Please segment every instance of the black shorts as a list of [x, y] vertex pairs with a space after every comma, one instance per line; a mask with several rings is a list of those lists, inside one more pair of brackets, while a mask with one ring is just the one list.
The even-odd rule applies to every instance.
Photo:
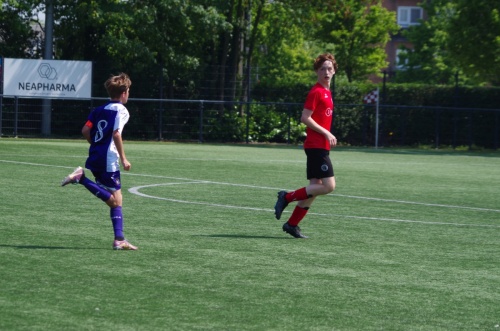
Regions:
[[320, 179], [325, 178], [334, 177], [334, 172], [331, 161], [329, 155], [329, 151], [324, 149], [304, 149], [307, 156], [307, 179], [314, 179], [312, 178]]

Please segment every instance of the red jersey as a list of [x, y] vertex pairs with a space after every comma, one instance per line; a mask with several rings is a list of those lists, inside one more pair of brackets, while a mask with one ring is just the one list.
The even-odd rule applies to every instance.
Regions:
[[[304, 109], [313, 111], [311, 118], [322, 127], [329, 131], [330, 131], [334, 106], [331, 91], [317, 82], [311, 89], [307, 97], [304, 105]], [[306, 132], [307, 136], [304, 144], [304, 148], [318, 148], [330, 150], [330, 143], [323, 135], [307, 127]]]

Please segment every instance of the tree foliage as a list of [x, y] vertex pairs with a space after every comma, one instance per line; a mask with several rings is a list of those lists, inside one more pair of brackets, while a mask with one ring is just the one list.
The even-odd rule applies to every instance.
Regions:
[[312, 59], [325, 50], [320, 50], [313, 45], [308, 39], [307, 31], [309, 30], [311, 21], [306, 18], [309, 17], [308, 9], [303, 7], [300, 3], [281, 1], [274, 1], [267, 4], [264, 8], [262, 24], [258, 27], [258, 52], [256, 52], [253, 64], [255, 73], [258, 78], [258, 83], [281, 85], [287, 82], [302, 83], [311, 84], [313, 74], [312, 67]]
[[332, 50], [340, 64], [339, 69], [345, 73], [349, 81], [364, 79], [370, 74], [377, 73], [387, 66], [385, 50], [384, 49], [392, 34], [398, 31], [395, 14], [382, 7], [381, 0], [332, 0], [321, 2], [314, 18], [317, 27], [316, 34], [318, 39], [323, 43], [329, 43], [333, 45]]
[[500, 83], [500, 1], [496, 0], [477, 0], [473, 2], [465, 0], [457, 0], [455, 13], [450, 20], [448, 32], [449, 37], [445, 45], [450, 50], [450, 57], [458, 63], [465, 73], [481, 81], [487, 81]]
[[158, 85], [158, 78], [163, 76], [167, 85], [170, 96], [174, 96], [174, 88], [180, 81], [187, 87], [193, 79], [197, 79], [199, 69], [203, 61], [207, 61], [207, 50], [218, 42], [216, 37], [225, 29], [229, 28], [221, 14], [213, 7], [208, 7], [196, 3], [177, 0], [164, 0], [160, 1], [148, 0], [118, 1], [114, 0], [100, 1], [84, 0], [86, 1], [64, 0], [59, 2], [57, 9], [58, 17], [57, 33], [60, 37], [57, 43], [58, 55], [62, 58], [94, 60], [98, 66], [112, 70], [126, 70], [135, 75], [150, 76], [151, 85]]
[[500, 84], [500, 2], [496, 0], [480, 0], [472, 2], [465, 0], [434, 0], [422, 2], [429, 18], [419, 25], [411, 27], [406, 31], [406, 35], [414, 46], [412, 50], [407, 49], [403, 60], [407, 69], [398, 73], [398, 81], [407, 81], [450, 84], [454, 82], [457, 73], [463, 83], [478, 84]]
[[[327, 51], [334, 53], [339, 63], [338, 79], [345, 77], [347, 83], [358, 80], [366, 80], [369, 75], [378, 73], [387, 66], [384, 48], [391, 35], [399, 31], [394, 14], [383, 8], [380, 0], [328, 0], [318, 3], [302, 0], [128, 0], [54, 0], [54, 53], [56, 59], [85, 60], [94, 62], [94, 82], [98, 82], [100, 88], [93, 91], [105, 94], [100, 83], [112, 72], [125, 71], [144, 84], [134, 84], [134, 95], [146, 97], [195, 98], [222, 100], [245, 100], [247, 96], [247, 84], [281, 85], [307, 85], [313, 81], [312, 61], [318, 54]], [[479, 0], [472, 5], [468, 0], [435, 0], [422, 2], [429, 15], [429, 20], [407, 31], [407, 35], [415, 45], [414, 52], [407, 52], [407, 70], [399, 73], [397, 77], [400, 81], [451, 83], [456, 73], [472, 82], [499, 82], [500, 64], [500, 24], [498, 0]], [[43, 10], [46, 0], [10, 0], [0, 2], [0, 56], [38, 59], [42, 53], [42, 35], [32, 30], [37, 23], [37, 13]]]
[[36, 13], [40, 10], [39, 1], [16, 1], [10, 0], [8, 1], [0, 1], [0, 55], [4, 57], [21, 58], [35, 58], [40, 56], [42, 50], [40, 30], [41, 26]]

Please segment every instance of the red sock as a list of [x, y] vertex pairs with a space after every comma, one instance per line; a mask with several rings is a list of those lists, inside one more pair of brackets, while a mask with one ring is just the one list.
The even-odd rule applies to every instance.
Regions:
[[287, 193], [286, 197], [287, 202], [298, 201], [305, 200], [311, 197], [307, 194], [306, 189], [305, 187], [299, 189], [298, 190]]
[[309, 208], [302, 208], [298, 206], [296, 206], [291, 216], [288, 221], [288, 224], [292, 226], [297, 226], [306, 215], [308, 211]]

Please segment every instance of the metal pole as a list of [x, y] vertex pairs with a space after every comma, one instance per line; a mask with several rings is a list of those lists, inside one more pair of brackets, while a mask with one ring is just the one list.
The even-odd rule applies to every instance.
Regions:
[[377, 86], [376, 94], [377, 92], [376, 105], [376, 119], [375, 130], [376, 128], [375, 137], [375, 148], [378, 148], [379, 140], [379, 101], [380, 97], [379, 93], [379, 89]]
[[[332, 100], [335, 100], [336, 85], [335, 82], [336, 75], [333, 75], [331, 83], [331, 87], [330, 89], [332, 97]], [[333, 110], [331, 124], [330, 133], [334, 134], [335, 128], [335, 122], [336, 112], [334, 111]]]
[[[497, 150], [498, 148], [498, 139], [499, 121], [498, 117], [499, 113], [497, 112], [495, 112], [495, 118], [494, 135], [494, 149]], [[1, 129], [1, 126], [0, 128]], [[1, 131], [0, 132], [1, 134]]]
[[2, 117], [3, 100], [3, 93], [0, 97], [0, 138], [2, 135], [2, 119], [3, 115]]
[[458, 70], [455, 74], [455, 86], [453, 104], [454, 102], [453, 117], [453, 123], [454, 125], [453, 130], [452, 147], [456, 149], [457, 143], [456, 144], [457, 134], [457, 123], [458, 119], [457, 118], [458, 98]]
[[439, 109], [435, 111], [436, 120], [435, 133], [435, 149], [439, 149], [440, 141], [440, 115], [441, 111]]
[[17, 139], [18, 133], [18, 96], [15, 96], [15, 103], [14, 126], [14, 135]]
[[200, 101], [200, 112], [199, 121], [200, 119], [199, 128], [199, 141], [200, 143], [203, 142], [203, 119], [204, 105], [203, 101]]
[[2, 117], [3, 99], [3, 71], [4, 73], [3, 66], [3, 59], [4, 58], [0, 57], [0, 75], [1, 73], [0, 80], [0, 90], [2, 94], [0, 96], [0, 138], [2, 135], [2, 121], [3, 115]]
[[287, 140], [287, 144], [290, 144], [291, 128], [291, 105], [288, 105], [287, 107], [288, 125]]
[[[46, 8], [45, 27], [44, 58], [49, 60], [53, 59], [53, 23], [54, 19], [53, 14], [53, 9], [54, 9], [52, 0], [46, 0]], [[51, 134], [51, 99], [42, 99], [42, 126], [41, 131], [42, 135], [47, 136]]]
[[164, 60], [160, 59], [160, 104], [158, 122], [158, 140], [161, 141], [162, 139], [163, 119], [163, 61]]
[[246, 77], [247, 81], [246, 102], [247, 112], [246, 139], [246, 143], [249, 144], [249, 128], [250, 112], [251, 94], [250, 96], [251, 90], [251, 76], [250, 78], [251, 70], [250, 45], [251, 28], [252, 14], [251, 7], [252, 9], [252, 4], [251, 0], [248, 0], [248, 9], [247, 13], [248, 17], [248, 21], [246, 41], [247, 58]]

